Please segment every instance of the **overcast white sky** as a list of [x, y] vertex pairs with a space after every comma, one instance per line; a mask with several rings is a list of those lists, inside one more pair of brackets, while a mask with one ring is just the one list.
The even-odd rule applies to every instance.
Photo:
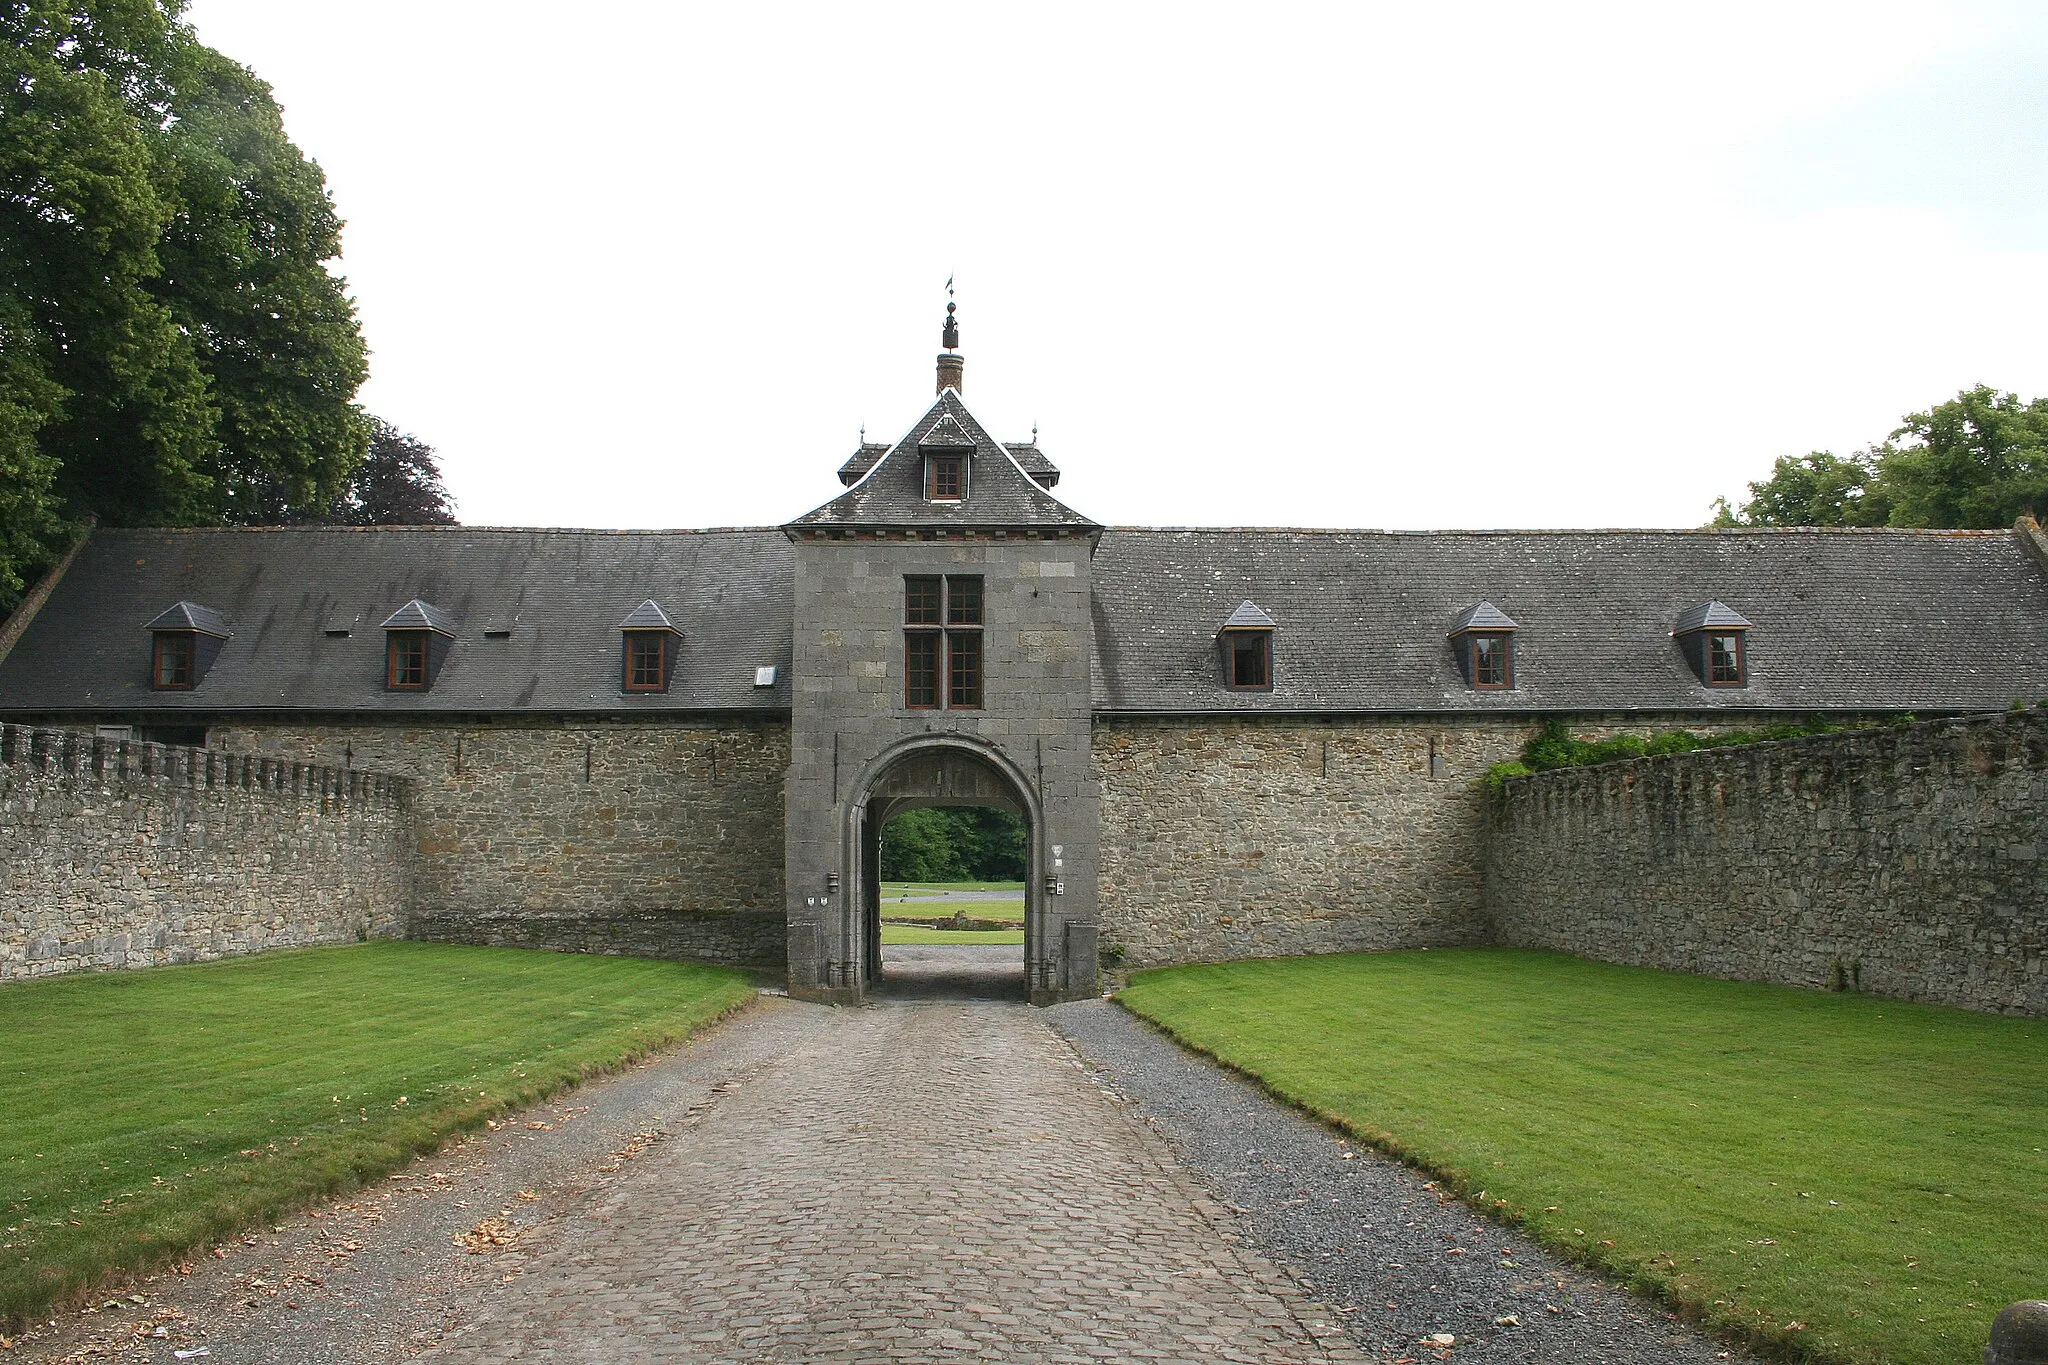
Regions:
[[1108, 523], [1417, 527], [1695, 525], [1783, 454], [1858, 448], [1971, 383], [2048, 394], [2048, 13], [2039, 5], [1609, 5], [535, 4], [400, 0], [197, 0], [188, 13], [200, 36], [273, 84], [295, 141], [323, 166], [346, 225], [343, 264], [374, 354], [366, 406], [436, 446], [466, 523], [595, 526], [773, 525], [826, 500], [859, 433], [893, 441], [929, 401], [947, 275], [957, 275], [969, 406], [1001, 437], [1040, 429], [1068, 503]]

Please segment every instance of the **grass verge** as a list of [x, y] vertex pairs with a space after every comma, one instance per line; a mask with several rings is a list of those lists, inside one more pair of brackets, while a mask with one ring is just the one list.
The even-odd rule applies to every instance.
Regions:
[[949, 912], [957, 912], [972, 920], [1011, 922], [1021, 927], [1024, 919], [1024, 902], [1019, 900], [989, 900], [955, 901], [940, 905], [914, 900], [906, 902], [883, 901], [879, 909], [883, 920], [909, 920], [927, 923], [936, 918], [945, 918]]
[[0, 1115], [0, 1321], [6, 1331], [121, 1272], [136, 1271], [396, 1169], [455, 1133], [683, 1037], [753, 998], [744, 975], [723, 969], [635, 959], [395, 942], [267, 954], [211, 964], [79, 975], [0, 986]]
[[1959, 1365], [1980, 1360], [1991, 1318], [2005, 1303], [2048, 1293], [2048, 1021], [1994, 1017], [1953, 1009], [1619, 967], [1524, 950], [1470, 949], [1257, 961], [1141, 972], [1119, 1000], [1181, 1041], [1254, 1077], [1281, 1097], [1436, 1175], [1477, 1205], [1722, 1331], [1788, 1357], [1906, 1365]]
[[881, 929], [881, 942], [885, 945], [919, 945], [1024, 944], [1023, 929], [974, 931], [936, 930], [925, 927], [884, 922]]

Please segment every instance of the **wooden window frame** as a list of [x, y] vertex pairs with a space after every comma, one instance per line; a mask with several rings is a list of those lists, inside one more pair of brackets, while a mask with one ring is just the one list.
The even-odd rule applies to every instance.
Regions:
[[[1466, 635], [1467, 673], [1473, 690], [1498, 691], [1513, 690], [1514, 683], [1513, 636], [1505, 632], [1471, 632]], [[1498, 645], [1499, 677], [1490, 680], [1483, 675], [1481, 644]]]
[[[428, 691], [431, 667], [431, 632], [427, 630], [389, 630], [387, 634], [387, 664], [385, 686], [388, 691]], [[402, 647], [410, 654], [416, 651], [418, 681], [400, 681], [400, 651]]]
[[[622, 666], [622, 690], [627, 692], [648, 693], [668, 691], [670, 676], [671, 632], [656, 630], [625, 630]], [[654, 647], [654, 681], [636, 680], [641, 653], [649, 644]]]
[[[189, 631], [154, 631], [151, 672], [153, 690], [166, 691], [187, 691], [195, 688], [198, 650], [197, 632]], [[180, 675], [176, 680], [167, 681], [165, 666], [174, 651], [182, 655]]]
[[[1273, 631], [1269, 629], [1230, 629], [1222, 632], [1224, 684], [1229, 690], [1245, 692], [1269, 692], [1273, 689], [1275, 673], [1272, 643]], [[1243, 682], [1238, 665], [1241, 656], [1254, 653], [1240, 647], [1247, 645], [1256, 646], [1255, 656], [1259, 661], [1259, 681]]]
[[904, 618], [904, 708], [911, 710], [980, 710], [984, 707], [986, 670], [985, 621], [985, 584], [983, 575], [906, 575]]
[[[1710, 630], [1702, 632], [1701, 657], [1703, 680], [1709, 687], [1742, 687], [1746, 685], [1746, 632], [1739, 630]], [[1732, 676], [1723, 676], [1717, 658], [1717, 642], [1724, 639], [1733, 640], [1734, 647], [1731, 652]]]
[[[963, 502], [967, 496], [968, 463], [965, 453], [930, 453], [926, 457], [926, 497], [929, 502]], [[941, 491], [950, 484], [952, 492]]]

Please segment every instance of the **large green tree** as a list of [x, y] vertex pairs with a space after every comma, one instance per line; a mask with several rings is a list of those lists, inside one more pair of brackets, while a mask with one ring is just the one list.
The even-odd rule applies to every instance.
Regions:
[[2048, 516], [2048, 399], [2027, 400], [1980, 385], [1926, 411], [1905, 416], [1887, 440], [1846, 458], [1823, 452], [1778, 459], [1770, 478], [1749, 484], [1749, 497], [1738, 510], [1721, 499], [1714, 524], [1728, 526], [1883, 526], [1955, 529], [2008, 527], [2021, 516]]
[[292, 519], [331, 505], [366, 446], [369, 425], [352, 400], [366, 373], [366, 350], [345, 286], [325, 265], [339, 254], [339, 224], [320, 172], [288, 139], [270, 89], [247, 70], [197, 41], [181, 17], [184, 0], [0, 0], [0, 606], [87, 512], [110, 524], [240, 523]]

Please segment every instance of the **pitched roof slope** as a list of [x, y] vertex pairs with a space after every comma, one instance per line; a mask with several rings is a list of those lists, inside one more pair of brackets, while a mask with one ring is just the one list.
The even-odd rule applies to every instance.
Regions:
[[[1102, 532], [1095, 559], [1095, 707], [1102, 712], [1573, 711], [1895, 708], [1931, 711], [2004, 708], [2012, 698], [2048, 696], [2048, 575], [2012, 532], [1796, 531], [1385, 532], [1119, 529]], [[1671, 633], [1681, 614], [1712, 598], [1749, 619], [1747, 687], [1707, 688], [1693, 675]], [[1515, 688], [1494, 693], [1466, 688], [1446, 636], [1476, 598], [1493, 602], [1517, 623]], [[1251, 695], [1222, 687], [1214, 624], [1249, 597], [1276, 618], [1273, 691]]]
[[[787, 709], [795, 550], [778, 529], [652, 532], [392, 527], [96, 531], [0, 670], [0, 712], [116, 709], [166, 711], [257, 710], [390, 712], [611, 712]], [[182, 598], [219, 607], [236, 630], [199, 686], [188, 693], [151, 690], [147, 623], [168, 599]], [[445, 611], [457, 639], [430, 691], [384, 691], [385, 619], [414, 598]], [[622, 693], [620, 621], [651, 597], [664, 604], [682, 633], [670, 692]], [[754, 668], [777, 665], [777, 685], [754, 688]]]
[[[1042, 489], [1003, 445], [995, 441], [965, 407], [956, 391], [949, 388], [860, 478], [837, 497], [787, 524], [791, 529], [854, 526], [923, 527], [1063, 527], [1092, 532], [1096, 525]], [[937, 428], [937, 443], [964, 451], [967, 447], [954, 445], [963, 435], [972, 441], [967, 496], [959, 501], [936, 502], [926, 499], [920, 441]]]

